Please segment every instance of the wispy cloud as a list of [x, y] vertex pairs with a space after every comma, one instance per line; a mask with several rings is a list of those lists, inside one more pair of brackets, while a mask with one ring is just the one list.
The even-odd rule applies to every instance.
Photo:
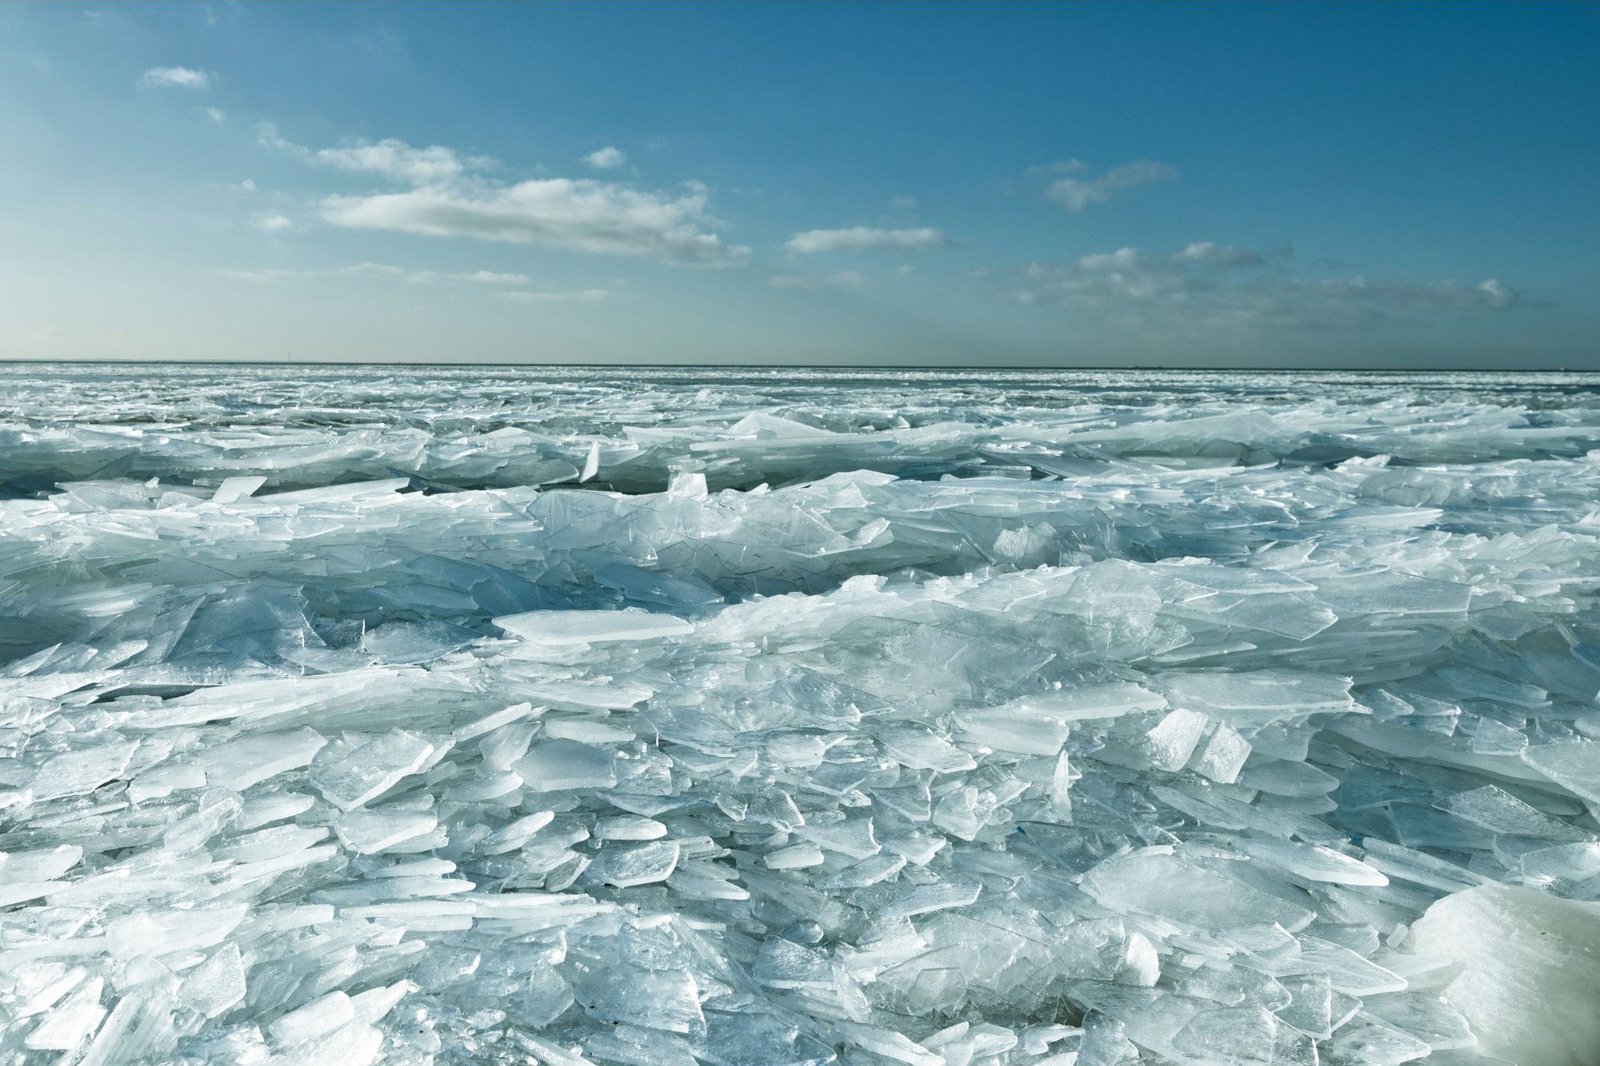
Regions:
[[263, 212], [252, 216], [251, 225], [262, 232], [271, 233], [281, 233], [294, 228], [294, 221], [281, 213]]
[[789, 274], [775, 275], [769, 279], [769, 285], [774, 288], [813, 291], [829, 288], [857, 288], [864, 284], [865, 278], [860, 273], [853, 271], [843, 271], [825, 276], [818, 276]]
[[1008, 294], [1019, 303], [1062, 305], [1088, 314], [1127, 318], [1146, 325], [1164, 322], [1188, 325], [1238, 323], [1338, 326], [1382, 318], [1507, 310], [1518, 300], [1517, 291], [1496, 278], [1474, 283], [1451, 280], [1376, 280], [1360, 275], [1331, 278], [1306, 277], [1296, 273], [1289, 249], [1250, 249], [1202, 241], [1171, 252], [1147, 253], [1131, 247], [1083, 256], [1068, 264], [1033, 264], [1024, 270], [1022, 282]]
[[1097, 175], [1090, 175], [1088, 165], [1076, 159], [1054, 163], [1047, 171], [1060, 174], [1045, 187], [1045, 197], [1073, 212], [1080, 212], [1092, 204], [1103, 203], [1121, 191], [1175, 180], [1179, 171], [1171, 164], [1150, 160], [1135, 160], [1109, 169]]
[[598, 170], [614, 170], [626, 164], [626, 155], [619, 149], [613, 146], [606, 146], [584, 156], [583, 161], [589, 166]]
[[1120, 276], [1140, 274], [1172, 274], [1187, 271], [1193, 276], [1237, 268], [1261, 266], [1269, 262], [1283, 262], [1292, 257], [1288, 248], [1263, 251], [1208, 242], [1194, 242], [1172, 253], [1148, 254], [1129, 246], [1107, 253], [1094, 253], [1079, 257], [1075, 264], [1078, 270], [1086, 274], [1114, 274]]
[[526, 274], [485, 270], [467, 271], [437, 271], [406, 268], [390, 264], [363, 262], [342, 267], [323, 269], [286, 269], [282, 268], [246, 269], [225, 269], [218, 273], [230, 279], [253, 282], [279, 282], [340, 277], [362, 277], [385, 278], [417, 285], [447, 285], [456, 284], [490, 287], [530, 286], [534, 280]]
[[602, 288], [559, 291], [513, 291], [500, 294], [507, 300], [523, 303], [593, 303], [607, 299], [610, 295], [610, 291]]
[[309, 163], [378, 176], [404, 188], [358, 195], [328, 195], [320, 205], [323, 219], [339, 227], [542, 246], [605, 255], [648, 257], [677, 262], [724, 265], [741, 261], [749, 249], [725, 242], [715, 229], [723, 224], [709, 211], [709, 190], [699, 183], [686, 183], [676, 192], [646, 191], [625, 183], [588, 179], [551, 178], [505, 183], [484, 175], [494, 161], [482, 158], [464, 158], [442, 145], [418, 148], [394, 139], [313, 151], [283, 138], [276, 128], [266, 124], [257, 131], [263, 144], [296, 155]]
[[[526, 285], [532, 283], [528, 275], [519, 273], [479, 270], [471, 272], [462, 272], [439, 275], [446, 280], [481, 285]], [[419, 272], [416, 276], [420, 278], [424, 275]], [[430, 279], [434, 276], [429, 274]]]
[[296, 279], [296, 278], [313, 276], [312, 272], [308, 272], [278, 268], [262, 268], [254, 269], [224, 268], [215, 272], [220, 276], [231, 280], [255, 283], [270, 283]]
[[940, 230], [928, 227], [891, 229], [857, 226], [848, 228], [811, 230], [794, 234], [785, 244], [786, 250], [796, 254], [812, 254], [873, 249], [930, 249], [947, 245], [950, 241]]
[[179, 88], [193, 90], [203, 90], [209, 88], [212, 76], [206, 71], [179, 66], [152, 67], [145, 71], [139, 80], [140, 84], [148, 87]]

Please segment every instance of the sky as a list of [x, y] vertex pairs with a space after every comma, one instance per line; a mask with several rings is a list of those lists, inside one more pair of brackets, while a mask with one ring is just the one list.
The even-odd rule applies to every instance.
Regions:
[[1600, 369], [1600, 5], [1589, 3], [907, 3], [346, 3], [0, 4], [0, 358], [428, 362]]

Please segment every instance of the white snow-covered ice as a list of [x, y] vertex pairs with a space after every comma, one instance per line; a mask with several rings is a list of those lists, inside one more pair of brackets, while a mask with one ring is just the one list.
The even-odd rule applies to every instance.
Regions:
[[1318, 375], [11, 366], [0, 369], [0, 1063], [580, 1063], [658, 1066], [1269, 1064], [1597, 1066], [1600, 1046], [1600, 384], [1583, 375]]

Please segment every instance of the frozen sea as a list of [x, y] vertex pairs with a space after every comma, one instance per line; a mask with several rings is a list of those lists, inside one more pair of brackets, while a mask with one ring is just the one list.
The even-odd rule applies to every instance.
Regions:
[[640, 1066], [1279, 1064], [1594, 1066], [1600, 1055], [1600, 377], [1556, 374], [1450, 375], [7, 365], [0, 368], [0, 1063], [617, 1064]]

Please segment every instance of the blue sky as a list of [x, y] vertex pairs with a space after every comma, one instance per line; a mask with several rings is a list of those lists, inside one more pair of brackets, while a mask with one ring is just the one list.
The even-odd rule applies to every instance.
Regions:
[[671, 362], [1027, 365], [1600, 366], [1600, 6], [1589, 4], [376, 4], [9, 5], [0, 5], [0, 357], [549, 362]]

